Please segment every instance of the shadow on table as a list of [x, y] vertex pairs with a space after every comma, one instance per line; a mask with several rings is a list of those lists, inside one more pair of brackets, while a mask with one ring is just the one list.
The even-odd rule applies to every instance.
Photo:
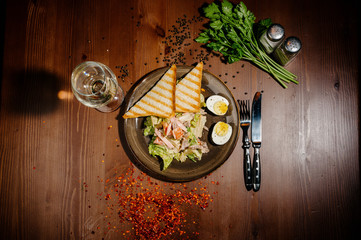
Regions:
[[37, 70], [32, 70], [15, 72], [8, 77], [8, 79], [4, 79], [3, 86], [6, 90], [3, 94], [3, 99], [7, 99], [1, 104], [7, 111], [22, 114], [45, 114], [54, 111], [57, 107], [59, 103], [58, 95], [60, 88], [60, 78], [56, 75], [45, 70], [39, 69]]

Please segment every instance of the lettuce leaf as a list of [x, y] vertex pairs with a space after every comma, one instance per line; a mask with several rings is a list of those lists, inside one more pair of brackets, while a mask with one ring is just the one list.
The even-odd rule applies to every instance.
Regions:
[[152, 143], [150, 143], [148, 147], [148, 150], [151, 155], [155, 157], [158, 156], [163, 160], [163, 164], [162, 171], [166, 170], [174, 159], [179, 159], [179, 153], [173, 152], [167, 149], [166, 147]]

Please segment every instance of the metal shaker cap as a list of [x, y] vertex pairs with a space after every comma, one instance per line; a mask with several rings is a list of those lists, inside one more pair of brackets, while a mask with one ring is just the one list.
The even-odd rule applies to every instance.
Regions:
[[300, 40], [296, 37], [289, 37], [285, 40], [284, 45], [284, 46], [287, 51], [291, 53], [296, 53], [301, 50], [302, 45]]
[[273, 41], [277, 41], [283, 38], [285, 33], [284, 30], [284, 28], [279, 24], [272, 24], [268, 29], [267, 34], [268, 38]]

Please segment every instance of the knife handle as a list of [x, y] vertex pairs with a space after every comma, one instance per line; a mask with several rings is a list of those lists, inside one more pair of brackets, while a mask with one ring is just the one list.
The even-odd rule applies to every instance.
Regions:
[[254, 149], [254, 153], [253, 166], [253, 175], [252, 173], [253, 179], [253, 190], [256, 192], [260, 189], [261, 179], [260, 153], [260, 149], [261, 145], [259, 144], [255, 144], [253, 145]]
[[249, 150], [250, 146], [250, 144], [248, 136], [246, 135], [244, 138], [243, 144], [242, 148], [244, 149], [244, 159], [243, 163], [244, 175], [244, 180], [246, 188], [248, 191], [252, 189], [252, 178], [251, 163], [251, 159]]

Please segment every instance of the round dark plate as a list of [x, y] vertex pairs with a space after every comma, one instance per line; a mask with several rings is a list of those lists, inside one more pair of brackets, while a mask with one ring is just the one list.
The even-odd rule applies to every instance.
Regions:
[[[202, 77], [202, 89], [205, 89], [202, 93], [206, 99], [212, 95], [220, 95], [226, 98], [230, 104], [226, 115], [222, 116], [217, 116], [207, 111], [207, 120], [206, 125], [209, 129], [209, 132], [204, 130], [202, 140], [207, 142], [210, 151], [202, 156], [202, 159], [196, 163], [188, 159], [182, 163], [175, 160], [170, 165], [165, 171], [161, 171], [160, 160], [152, 156], [148, 152], [148, 144], [151, 138], [143, 136], [144, 122], [145, 118], [124, 119], [124, 130], [126, 143], [134, 156], [133, 162], [144, 172], [153, 177], [161, 180], [175, 182], [181, 182], [194, 180], [202, 177], [210, 173], [220, 166], [226, 161], [233, 151], [237, 142], [239, 134], [239, 120], [238, 107], [232, 94], [225, 84], [215, 76], [209, 72], [205, 70]], [[132, 106], [153, 86], [170, 67], [165, 67], [156, 70], [150, 73], [141, 80], [132, 93], [126, 106], [126, 111]], [[219, 121], [223, 121], [231, 125], [233, 130], [231, 138], [225, 145], [219, 146], [212, 143], [210, 137], [213, 126]], [[177, 66], [177, 79], [187, 74], [193, 67], [189, 66]]]

